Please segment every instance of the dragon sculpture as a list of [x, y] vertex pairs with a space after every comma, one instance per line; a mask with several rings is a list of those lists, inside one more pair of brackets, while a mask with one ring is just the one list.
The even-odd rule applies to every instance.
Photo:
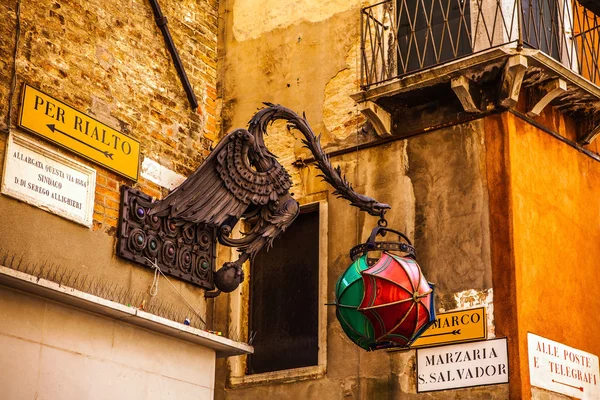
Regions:
[[[247, 129], [237, 129], [226, 135], [197, 170], [163, 200], [145, 204], [149, 216], [165, 217], [181, 226], [200, 224], [216, 226], [218, 241], [225, 246], [237, 247], [240, 254], [237, 260], [225, 263], [215, 274], [214, 282], [218, 290], [207, 296], [213, 297], [222, 292], [229, 292], [235, 289], [243, 279], [242, 264], [253, 257], [262, 249], [272, 246], [274, 239], [281, 235], [293, 222], [299, 213], [299, 205], [289, 192], [292, 182], [289, 174], [265, 145], [264, 138], [269, 125], [278, 120], [286, 121], [289, 129], [296, 129], [304, 136], [303, 143], [313, 154], [322, 178], [335, 188], [334, 195], [350, 201], [352, 205], [374, 216], [380, 216], [391, 207], [364, 195], [356, 193], [338, 168], [333, 168], [320, 143], [320, 137], [315, 136], [305, 117], [301, 117], [291, 110], [279, 105], [265, 103], [266, 107], [258, 111], [250, 121]], [[242, 218], [246, 219], [252, 228], [240, 238], [236, 239], [230, 236], [233, 226]]]

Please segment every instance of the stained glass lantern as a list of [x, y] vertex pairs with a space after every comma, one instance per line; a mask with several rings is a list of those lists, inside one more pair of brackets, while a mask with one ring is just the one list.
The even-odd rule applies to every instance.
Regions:
[[363, 313], [358, 310], [364, 295], [364, 283], [361, 272], [369, 268], [367, 262], [367, 255], [365, 254], [357, 259], [340, 277], [337, 282], [335, 289], [336, 299], [336, 315], [346, 335], [356, 344], [366, 350], [369, 350], [376, 343], [374, 331], [372, 324]]
[[[426, 280], [419, 266], [415, 260], [415, 251], [407, 237], [399, 231], [378, 226], [373, 231], [368, 241], [351, 249], [352, 264], [338, 279], [335, 289], [336, 315], [346, 335], [356, 344], [366, 350], [396, 347], [408, 348], [435, 320], [434, 295], [434, 285]], [[398, 241], [375, 241], [378, 235], [384, 236], [388, 233], [398, 235]], [[370, 258], [368, 254], [379, 253], [378, 258]], [[398, 255], [391, 252], [404, 253]]]

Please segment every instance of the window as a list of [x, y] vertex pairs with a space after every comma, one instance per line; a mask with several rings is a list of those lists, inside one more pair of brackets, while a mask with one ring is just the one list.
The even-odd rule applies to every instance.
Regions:
[[[275, 240], [273, 248], [258, 255], [252, 265], [245, 263], [244, 268], [246, 279], [239, 289], [230, 294], [229, 309], [230, 320], [229, 331], [234, 337], [249, 338], [253, 337], [254, 355], [227, 358], [230, 367], [229, 384], [234, 386], [264, 382], [285, 381], [321, 377], [326, 373], [327, 339], [327, 236], [328, 230], [326, 192], [310, 195], [310, 202], [300, 198], [301, 214], [281, 237]], [[234, 230], [236, 236], [241, 234]], [[235, 256], [233, 248], [231, 257]], [[240, 228], [242, 232], [248, 229]]]
[[263, 250], [256, 257], [251, 267], [249, 326], [250, 336], [253, 337], [254, 354], [248, 357], [247, 373], [251, 374], [318, 365], [318, 306], [319, 276], [319, 208], [317, 203], [302, 208], [299, 216], [281, 237], [275, 240], [273, 247], [269, 251]]

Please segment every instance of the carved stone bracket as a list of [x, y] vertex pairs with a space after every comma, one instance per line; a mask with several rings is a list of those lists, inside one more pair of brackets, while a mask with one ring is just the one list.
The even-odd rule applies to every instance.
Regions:
[[600, 135], [600, 121], [598, 116], [593, 116], [589, 118], [589, 123], [582, 123], [580, 126], [580, 133], [577, 140], [579, 144], [584, 145], [590, 144], [593, 141]]
[[363, 114], [372, 124], [375, 129], [377, 134], [383, 137], [391, 135], [391, 130], [392, 120], [390, 114], [375, 103], [371, 101], [367, 101], [359, 103], [360, 110]]
[[522, 84], [528, 65], [527, 58], [524, 56], [519, 54], [513, 56], [508, 59], [504, 67], [499, 95], [498, 103], [501, 107], [512, 108], [517, 104]]
[[151, 268], [155, 262], [163, 273], [179, 278], [194, 285], [210, 290], [214, 289], [216, 228], [205, 224], [176, 224], [167, 217], [149, 216], [153, 204], [150, 196], [128, 187], [122, 186], [117, 254], [121, 257]]
[[451, 80], [451, 87], [454, 92], [458, 98], [460, 102], [463, 107], [464, 111], [469, 112], [476, 112], [480, 111], [479, 107], [481, 96], [479, 88], [472, 82], [464, 76], [460, 76]]
[[567, 83], [562, 79], [556, 78], [551, 80], [533, 88], [530, 98], [530, 102], [531, 106], [527, 114], [529, 117], [539, 116], [545, 107], [554, 99], [567, 90]]

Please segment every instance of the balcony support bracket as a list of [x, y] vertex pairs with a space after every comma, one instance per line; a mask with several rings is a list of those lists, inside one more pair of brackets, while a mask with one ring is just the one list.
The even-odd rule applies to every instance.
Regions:
[[591, 129], [586, 129], [583, 134], [578, 137], [578, 143], [582, 145], [588, 145], [597, 138], [600, 134], [600, 123], [597, 118], [593, 118], [595, 123], [584, 124]]
[[481, 96], [480, 91], [474, 83], [464, 76], [460, 76], [451, 80], [451, 87], [459, 100], [465, 112], [473, 113], [480, 111], [479, 106]]
[[563, 79], [555, 78], [538, 86], [533, 88], [530, 100], [531, 107], [527, 114], [530, 117], [539, 116], [545, 107], [553, 100], [567, 90], [567, 83]]
[[370, 101], [367, 101], [359, 103], [359, 108], [361, 112], [373, 126], [378, 136], [383, 137], [391, 136], [392, 119], [389, 113], [379, 106], [374, 102]]
[[499, 95], [499, 100], [498, 102], [501, 107], [512, 108], [517, 104], [522, 84], [528, 65], [527, 58], [521, 54], [517, 54], [508, 59], [504, 67]]

